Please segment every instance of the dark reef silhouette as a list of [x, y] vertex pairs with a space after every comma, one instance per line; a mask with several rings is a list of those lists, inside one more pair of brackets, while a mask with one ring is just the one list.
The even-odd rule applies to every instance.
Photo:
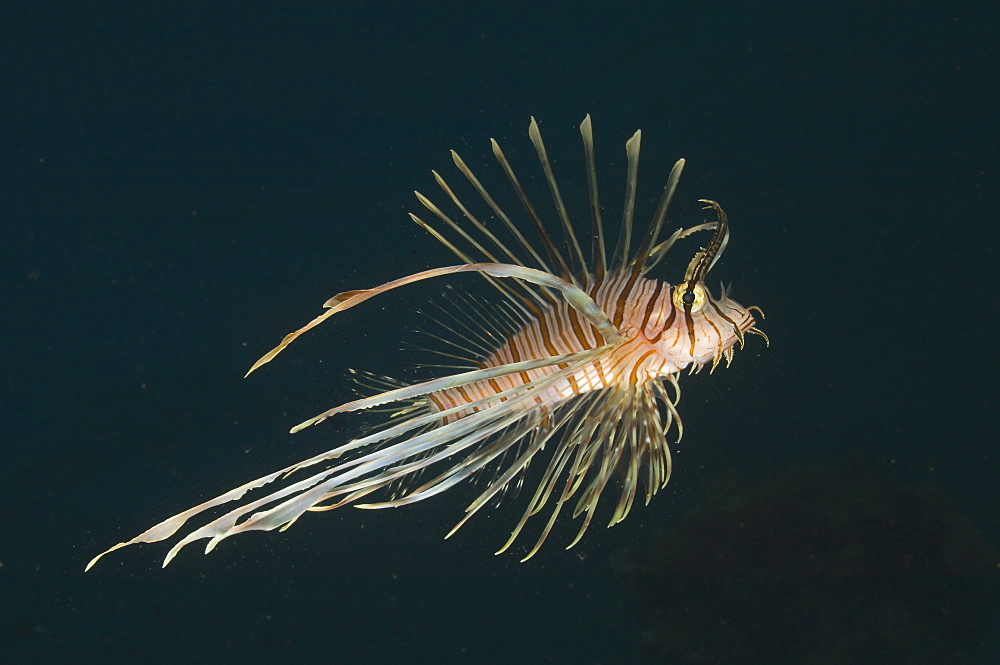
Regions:
[[702, 504], [684, 519], [678, 530], [661, 533], [647, 552], [624, 557], [623, 570], [637, 593], [646, 649], [652, 658], [670, 663], [759, 664], [893, 663], [920, 664], [960, 663], [985, 626], [998, 601], [998, 554], [986, 545], [979, 530], [956, 512], [949, 500], [934, 486], [909, 488], [864, 469], [847, 478], [827, 470], [797, 470], [753, 485], [736, 476], [719, 477], [706, 484]]

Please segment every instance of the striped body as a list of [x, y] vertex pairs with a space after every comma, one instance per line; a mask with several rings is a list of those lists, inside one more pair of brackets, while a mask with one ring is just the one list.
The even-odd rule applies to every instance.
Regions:
[[[590, 364], [537, 390], [533, 402], [521, 405], [523, 410], [538, 409], [548, 412], [567, 400], [584, 393], [614, 386], [622, 387], [664, 378], [687, 368], [693, 363], [699, 365], [711, 361], [740, 340], [732, 326], [744, 333], [754, 325], [754, 319], [747, 310], [728, 298], [710, 303], [722, 325], [714, 324], [712, 318], [688, 316], [673, 304], [674, 287], [664, 281], [640, 277], [631, 282], [629, 273], [609, 277], [588, 292], [600, 308], [614, 318], [626, 341]], [[562, 301], [558, 301], [525, 323], [479, 363], [482, 368], [501, 367], [512, 363], [593, 349], [601, 345], [601, 340], [592, 327], [571, 307]], [[566, 366], [554, 365], [479, 381], [428, 395], [430, 407], [440, 412], [467, 404], [477, 405], [447, 416], [444, 422], [451, 422], [473, 412], [492, 407], [506, 398], [495, 399], [495, 395], [532, 383]]]

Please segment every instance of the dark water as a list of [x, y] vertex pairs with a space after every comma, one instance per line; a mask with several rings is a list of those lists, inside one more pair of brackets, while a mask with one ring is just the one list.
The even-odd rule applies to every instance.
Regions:
[[[4, 18], [1, 210], [4, 462], [0, 466], [0, 663], [364, 662], [511, 663], [993, 662], [997, 646], [997, 352], [997, 9], [994, 3], [683, 3], [616, 9], [596, 3], [349, 3], [291, 8], [289, 3], [96, 9], [72, 4], [21, 3]], [[636, 128], [644, 129], [639, 204], [648, 216], [671, 162], [681, 155], [689, 160], [671, 219], [691, 225], [701, 197], [722, 201], [733, 220], [733, 241], [712, 277], [733, 282], [737, 299], [763, 307], [771, 348], [754, 339], [729, 370], [686, 380], [682, 409], [686, 430], [671, 486], [613, 530], [595, 529], [569, 553], [555, 542], [529, 563], [491, 554], [510, 531], [516, 508], [503, 508], [447, 541], [441, 539], [472, 495], [448, 496], [394, 512], [339, 511], [305, 517], [288, 532], [232, 538], [206, 558], [192, 546], [164, 571], [160, 545], [118, 551], [85, 576], [82, 567], [97, 552], [190, 505], [343, 440], [350, 427], [335, 420], [292, 438], [287, 427], [347, 399], [346, 367], [397, 372], [400, 328], [412, 322], [409, 306], [435, 291], [368, 304], [315, 332], [247, 381], [240, 378], [253, 361], [335, 294], [455, 260], [405, 217], [417, 207], [410, 190], [434, 190], [431, 167], [457, 180], [446, 149], [457, 148], [478, 173], [487, 169], [491, 135], [539, 186], [526, 133], [529, 115], [537, 117], [572, 206], [585, 200], [577, 125], [586, 112], [593, 116], [609, 219], [616, 219], [625, 167], [622, 145]], [[687, 255], [662, 266], [660, 277], [679, 280]]]

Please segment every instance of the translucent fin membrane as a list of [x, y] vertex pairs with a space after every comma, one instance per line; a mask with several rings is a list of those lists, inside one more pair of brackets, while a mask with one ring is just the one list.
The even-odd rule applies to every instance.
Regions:
[[[595, 349], [512, 363], [499, 367], [469, 371], [387, 391], [340, 405], [304, 422], [292, 429], [292, 433], [337, 414], [407, 401], [436, 392], [506, 375], [555, 366], [559, 368], [543, 377], [471, 405], [467, 404], [439, 413], [425, 413], [240, 486], [216, 498], [167, 519], [128, 542], [118, 544], [93, 559], [87, 566], [88, 571], [103, 555], [130, 544], [161, 541], [175, 534], [189, 519], [215, 507], [241, 499], [248, 492], [305, 468], [340, 457], [346, 453], [380, 443], [379, 449], [299, 481], [230, 512], [187, 535], [169, 551], [164, 566], [188, 543], [209, 537], [208, 551], [227, 536], [250, 530], [270, 530], [288, 526], [303, 513], [339, 496], [340, 503], [351, 502], [415, 471], [449, 458], [499, 433], [523, 418], [535, 403], [534, 391], [554, 384], [617, 344], [622, 337], [588, 294], [557, 277], [532, 269], [502, 264], [474, 264], [425, 271], [374, 288], [340, 294], [327, 302], [328, 311], [297, 331], [286, 336], [280, 344], [253, 365], [251, 372], [270, 361], [297, 337], [332, 316], [386, 291], [425, 279], [464, 272], [481, 272], [493, 277], [520, 279], [561, 292], [564, 298], [604, 336], [604, 345]], [[387, 446], [385, 442], [467, 410], [472, 406], [483, 409]], [[279, 501], [278, 505], [260, 510]]]

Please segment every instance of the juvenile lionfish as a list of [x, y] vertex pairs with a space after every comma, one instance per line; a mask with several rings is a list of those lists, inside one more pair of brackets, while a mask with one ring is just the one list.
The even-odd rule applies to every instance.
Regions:
[[[323, 304], [327, 311], [285, 338], [251, 367], [247, 375], [273, 359], [297, 337], [329, 318], [390, 290], [430, 278], [468, 272], [481, 273], [502, 296], [499, 304], [479, 312], [471, 326], [447, 326], [435, 337], [448, 345], [447, 355], [465, 360], [469, 370], [411, 385], [371, 374], [359, 380], [382, 392], [337, 406], [292, 428], [293, 433], [340, 413], [379, 407], [392, 415], [364, 436], [253, 481], [163, 521], [128, 542], [118, 544], [91, 560], [88, 569], [107, 553], [127, 545], [162, 541], [177, 532], [190, 518], [307, 467], [322, 465], [322, 470], [229, 512], [188, 533], [166, 554], [165, 567], [186, 544], [209, 537], [206, 554], [223, 539], [245, 531], [285, 529], [307, 511], [323, 511], [350, 504], [365, 508], [397, 507], [426, 499], [474, 477], [484, 478], [485, 486], [446, 537], [451, 536], [474, 514], [523, 482], [529, 463], [537, 459], [543, 468], [525, 511], [498, 554], [510, 548], [530, 517], [550, 507], [548, 520], [524, 561], [537, 553], [564, 507], [583, 521], [569, 548], [578, 542], [593, 519], [602, 493], [618, 490], [608, 526], [626, 518], [642, 485], [646, 504], [671, 475], [671, 455], [667, 435], [673, 427], [679, 442], [684, 429], [677, 411], [680, 372], [731, 363], [736, 344], [743, 348], [745, 332], [760, 334], [750, 310], [729, 298], [725, 287], [716, 299], [705, 284], [706, 276], [721, 257], [729, 238], [729, 222], [718, 202], [701, 200], [717, 220], [678, 229], [661, 242], [660, 233], [685, 160], [675, 162], [647, 231], [633, 243], [633, 220], [641, 130], [626, 142], [628, 167], [622, 220], [613, 252], [608, 256], [598, 192], [590, 115], [581, 123], [591, 217], [589, 262], [570, 219], [534, 118], [528, 129], [562, 227], [563, 242], [554, 241], [498, 144], [491, 138], [492, 150], [538, 236], [540, 252], [489, 193], [457, 153], [450, 152], [456, 167], [484, 201], [494, 229], [464, 205], [439, 173], [431, 171], [437, 183], [461, 214], [453, 218], [417, 191], [417, 200], [457, 238], [451, 239], [413, 213], [409, 217], [460, 258], [463, 264], [423, 271], [371, 288], [338, 294]], [[706, 230], [715, 231], [706, 246], [697, 251], [677, 285], [646, 277], [678, 239]], [[506, 230], [504, 241], [494, 233], [499, 225]]]

